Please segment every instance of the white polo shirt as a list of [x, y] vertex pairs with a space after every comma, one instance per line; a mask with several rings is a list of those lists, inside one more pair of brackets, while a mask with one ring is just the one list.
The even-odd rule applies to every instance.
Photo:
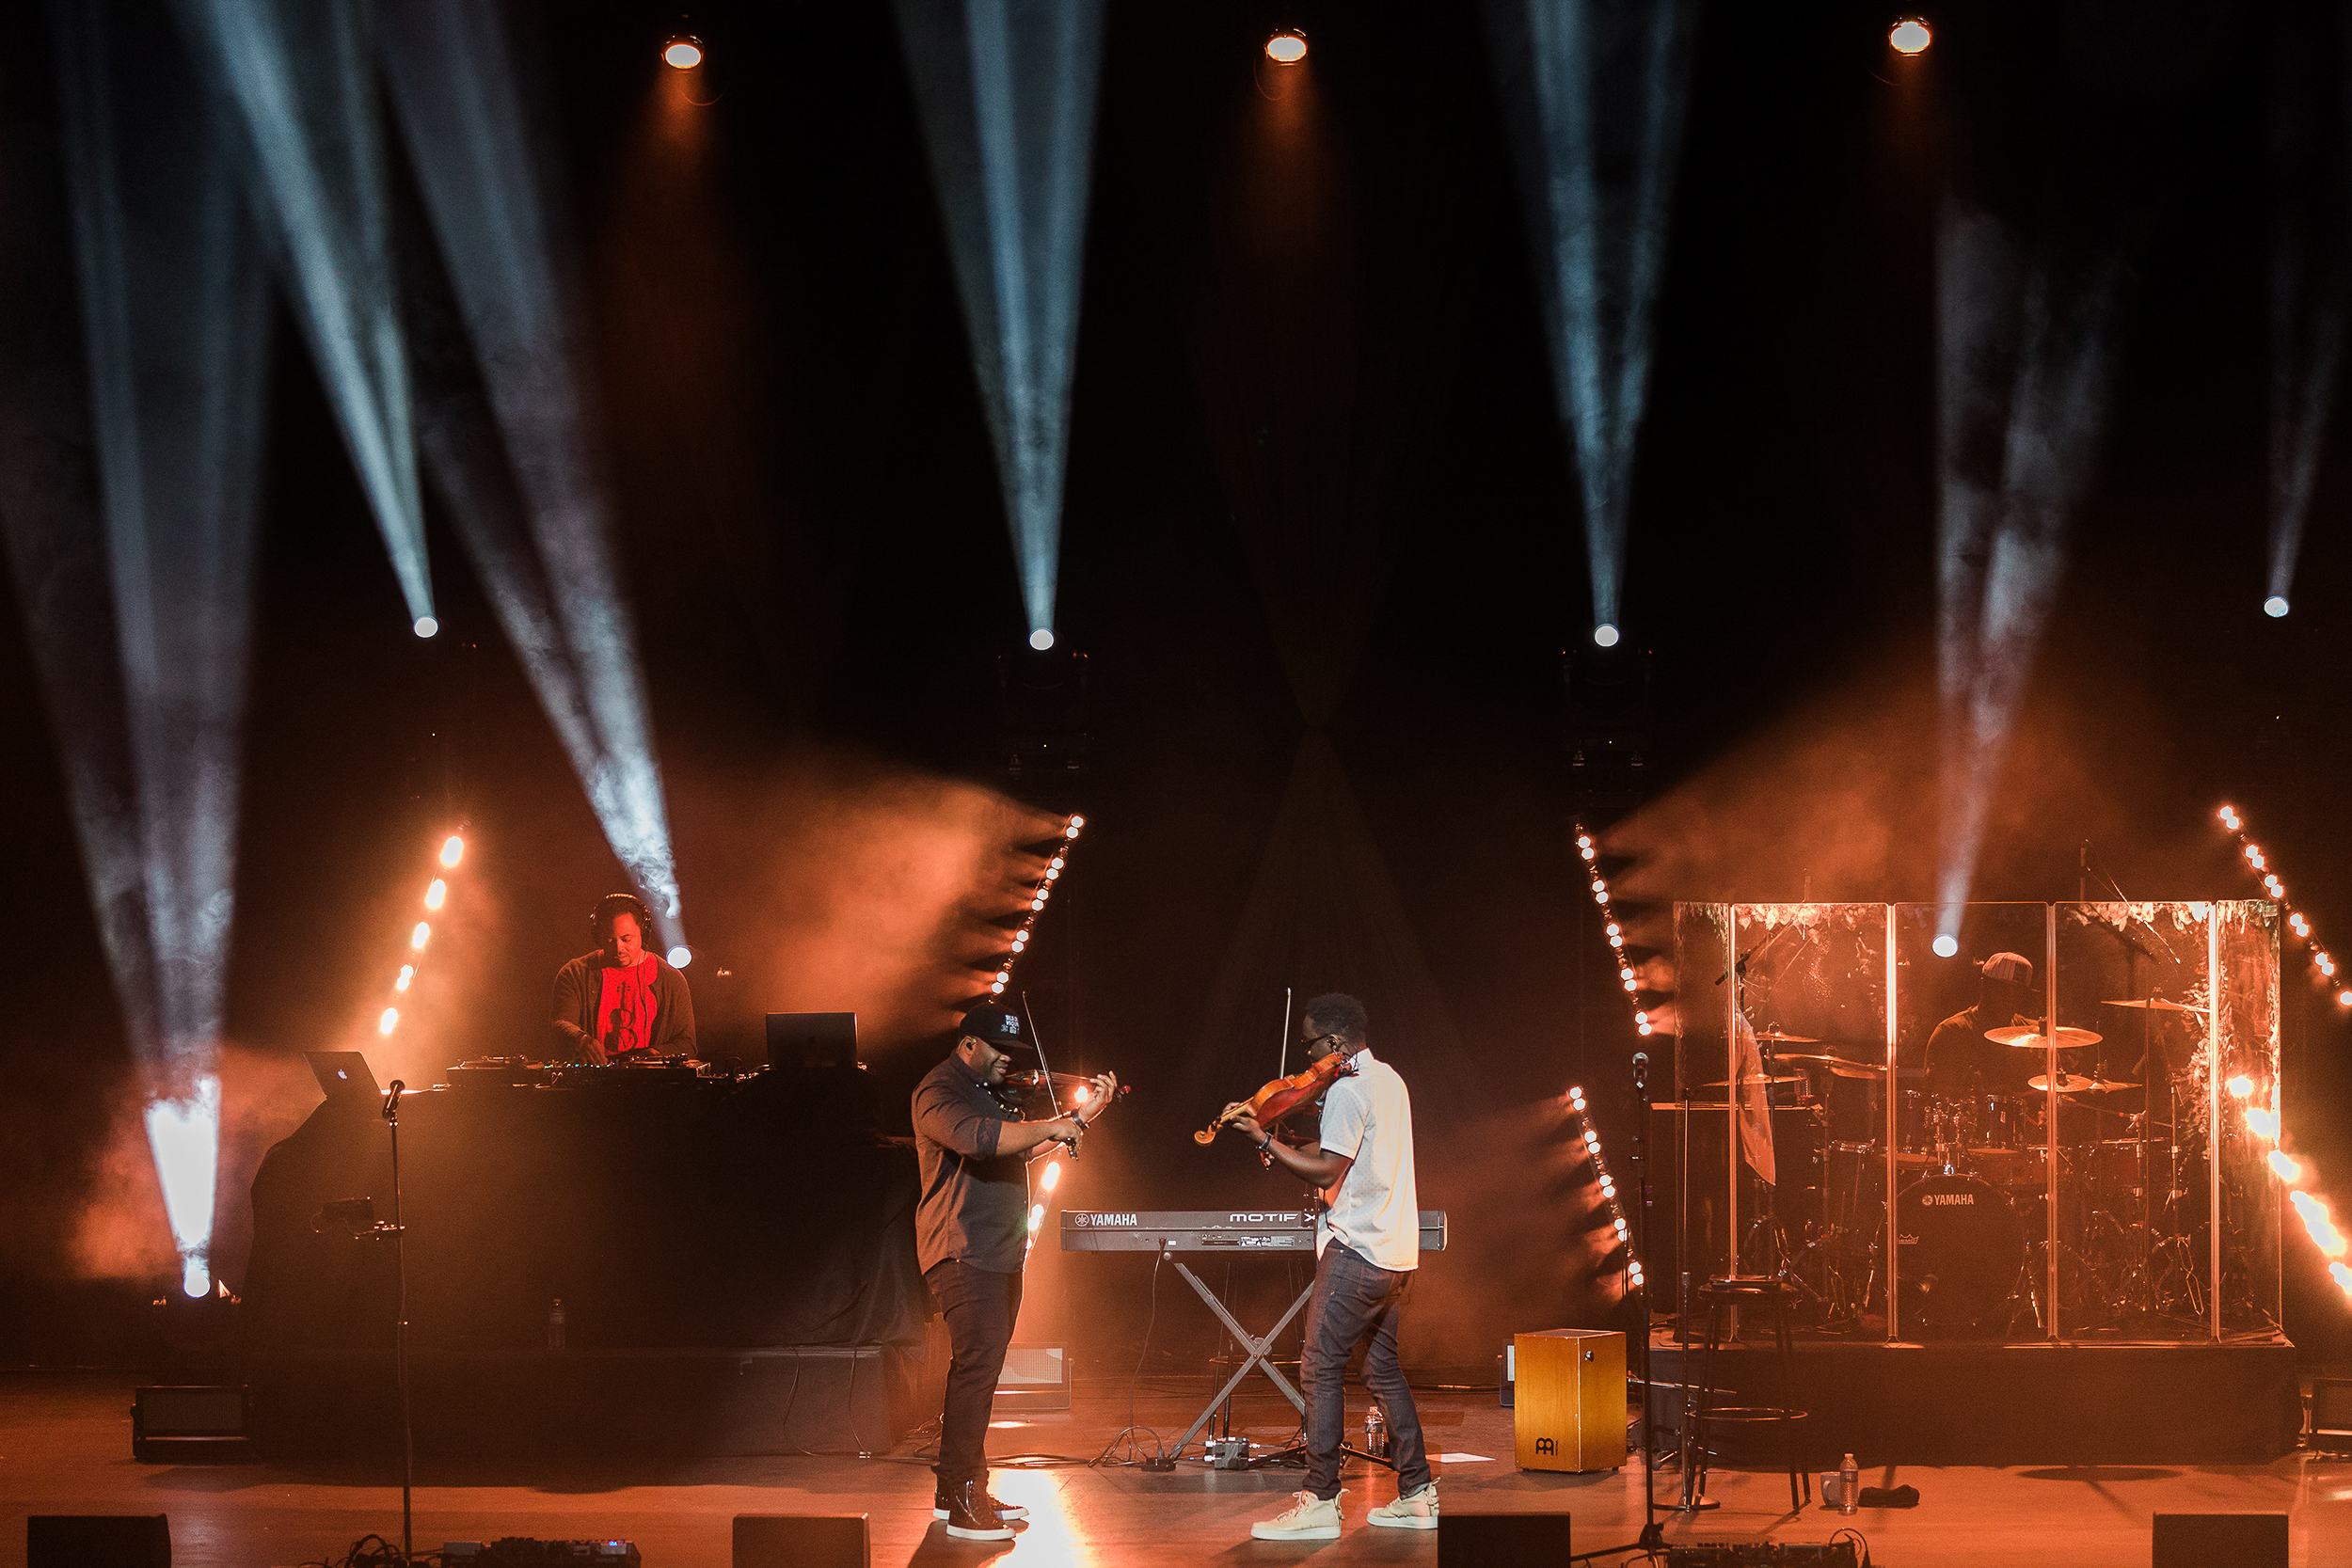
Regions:
[[1418, 1208], [1409, 1095], [1402, 1077], [1365, 1047], [1354, 1055], [1355, 1075], [1337, 1079], [1325, 1093], [1319, 1144], [1325, 1153], [1350, 1157], [1353, 1163], [1317, 1223], [1317, 1257], [1334, 1236], [1375, 1267], [1396, 1272], [1414, 1270], [1418, 1264]]

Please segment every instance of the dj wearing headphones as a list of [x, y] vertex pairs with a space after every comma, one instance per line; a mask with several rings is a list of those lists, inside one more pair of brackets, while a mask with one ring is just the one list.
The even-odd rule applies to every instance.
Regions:
[[559, 1038], [558, 1054], [568, 1059], [594, 1063], [693, 1053], [695, 1027], [691, 994], [682, 974], [646, 945], [653, 926], [645, 907], [633, 895], [615, 894], [601, 899], [590, 915], [590, 929], [599, 948], [565, 963], [555, 979], [551, 1022]]

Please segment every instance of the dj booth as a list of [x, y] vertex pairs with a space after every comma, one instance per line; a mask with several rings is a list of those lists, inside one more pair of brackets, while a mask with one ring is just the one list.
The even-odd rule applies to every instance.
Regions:
[[[399, 1148], [414, 1425], [419, 1453], [641, 1450], [693, 1454], [878, 1449], [910, 1421], [926, 1302], [913, 1239], [917, 1174], [913, 1149], [878, 1136], [862, 1071], [704, 1079], [684, 1069], [570, 1069], [518, 1084], [476, 1071], [400, 1101]], [[255, 1242], [246, 1291], [256, 1416], [264, 1442], [285, 1458], [398, 1446], [392, 1344], [400, 1285], [394, 1243], [367, 1226], [393, 1218], [391, 1143], [379, 1095], [334, 1095], [264, 1159], [253, 1186]]]

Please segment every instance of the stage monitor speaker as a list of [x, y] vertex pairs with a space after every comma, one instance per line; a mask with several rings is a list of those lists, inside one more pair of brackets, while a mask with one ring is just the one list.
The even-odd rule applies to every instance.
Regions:
[[2226, 1563], [2231, 1568], [2287, 1568], [2289, 1558], [2289, 1515], [2281, 1513], [2154, 1514], [2152, 1532], [2152, 1568], [2210, 1568]]
[[1518, 1334], [1514, 1338], [1516, 1460], [1521, 1470], [1588, 1472], [1621, 1468], [1627, 1463], [1627, 1342], [1623, 1332], [1565, 1329]]
[[1064, 1346], [1009, 1345], [994, 1392], [993, 1408], [999, 1414], [1070, 1408], [1073, 1363]]
[[244, 1386], [162, 1386], [135, 1387], [133, 1413], [133, 1456], [141, 1463], [186, 1464], [250, 1461], [258, 1457], [248, 1437], [249, 1395]]
[[733, 1517], [732, 1568], [871, 1568], [871, 1545], [866, 1513], [830, 1515], [751, 1514]]
[[26, 1568], [170, 1568], [172, 1553], [167, 1514], [148, 1515], [32, 1515], [27, 1518]]
[[1464, 1513], [1446, 1510], [1440, 1512], [1438, 1553], [1438, 1568], [1493, 1568], [1505, 1563], [1515, 1568], [1566, 1568], [1570, 1555], [1570, 1514], [1566, 1513]]
[[2310, 1409], [2310, 1426], [2312, 1438], [2352, 1438], [2352, 1379], [2315, 1376], [2312, 1382]]

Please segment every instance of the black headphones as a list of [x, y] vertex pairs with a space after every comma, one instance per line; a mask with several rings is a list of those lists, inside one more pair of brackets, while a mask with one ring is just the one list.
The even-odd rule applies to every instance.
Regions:
[[612, 923], [619, 914], [629, 914], [635, 918], [644, 938], [650, 941], [652, 929], [651, 918], [644, 903], [633, 895], [623, 893], [604, 896], [590, 912], [589, 925], [592, 936], [601, 948], [612, 941]]

